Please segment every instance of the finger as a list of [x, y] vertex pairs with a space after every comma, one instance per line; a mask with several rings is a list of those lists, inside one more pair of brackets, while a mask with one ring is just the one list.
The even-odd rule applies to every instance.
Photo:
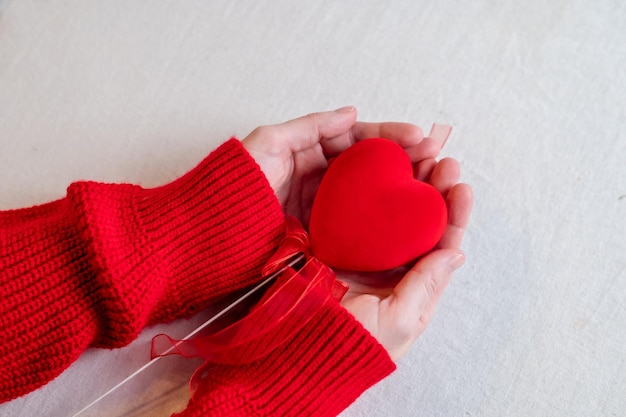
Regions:
[[420, 162], [413, 164], [413, 168], [414, 178], [420, 181], [427, 182], [429, 179], [434, 168], [437, 164], [437, 161], [433, 158], [429, 158], [420, 161]]
[[325, 157], [329, 159], [337, 156], [355, 143], [354, 137], [351, 131], [347, 131], [335, 137], [323, 138], [320, 142], [322, 146]]
[[437, 292], [428, 305], [423, 309], [422, 313], [419, 318], [419, 323], [415, 329], [419, 338], [420, 334], [427, 328], [434, 315], [438, 302], [450, 282], [451, 279], [448, 279], [439, 287]]
[[458, 182], [460, 175], [460, 164], [454, 158], [444, 158], [436, 164], [429, 179], [429, 183], [439, 191], [445, 197], [450, 189]]
[[452, 126], [439, 124], [433, 124], [433, 125], [429, 134], [429, 137], [437, 141], [440, 148], [443, 148], [452, 130]]
[[414, 318], [416, 327], [422, 315], [439, 296], [451, 278], [453, 272], [464, 263], [464, 255], [459, 249], [440, 249], [425, 256], [412, 267], [394, 289], [393, 293], [388, 299], [403, 315]]
[[418, 126], [407, 123], [390, 122], [386, 123], [373, 123], [357, 122], [352, 129], [352, 133], [355, 141], [363, 140], [368, 138], [381, 137], [394, 141], [404, 148], [412, 162], [415, 163], [427, 158], [435, 158], [439, 153], [441, 149], [441, 144], [436, 140], [429, 138], [424, 138], [422, 130]]
[[355, 141], [363, 140], [369, 138], [385, 138], [394, 141], [404, 148], [410, 148], [420, 143], [423, 139], [423, 131], [417, 126], [412, 124], [396, 122], [375, 123], [357, 122], [351, 129]]
[[357, 111], [355, 107], [349, 106], [332, 111], [313, 113], [280, 124], [265, 126], [256, 129], [256, 134], [265, 138], [273, 140], [279, 150], [285, 149], [285, 143], [292, 152], [297, 152], [311, 147], [317, 144], [324, 138], [332, 138], [344, 136], [348, 133], [356, 121]]
[[[376, 138], [380, 137], [394, 141], [407, 149], [413, 148], [422, 142], [423, 136], [421, 129], [414, 125], [407, 123], [388, 122], [384, 123], [375, 123], [357, 122], [350, 131], [333, 138], [328, 138], [322, 142], [325, 154], [328, 158], [336, 156], [358, 141], [370, 138]], [[428, 152], [430, 148], [426, 148]]]
[[464, 233], [468, 224], [473, 204], [473, 193], [472, 189], [469, 185], [461, 183], [454, 186], [450, 189], [446, 198], [446, 202], [448, 209], [448, 223], [442, 237], [437, 245], [438, 248], [443, 248], [456, 249], [460, 248]]
[[417, 327], [418, 336], [426, 329], [432, 319], [438, 302], [444, 292], [450, 281], [449, 280], [443, 284], [440, 289], [436, 295], [426, 307], [423, 311], [419, 319], [419, 324]]
[[424, 138], [419, 144], [406, 148], [405, 149], [411, 160], [411, 162], [415, 163], [425, 159], [435, 158], [439, 155], [441, 148], [440, 144], [433, 139], [429, 138]]
[[[323, 140], [322, 143], [327, 158], [336, 156], [352, 145], [357, 141], [375, 137], [382, 137], [393, 141], [403, 146], [409, 157], [412, 163], [416, 163], [424, 159], [435, 158], [439, 153], [441, 148], [438, 142], [430, 138], [419, 139], [419, 135], [411, 137], [410, 136], [404, 137], [401, 136], [391, 139], [382, 135], [375, 136], [376, 129], [372, 129], [372, 136], [363, 137], [359, 137], [353, 132], [348, 132], [338, 137]], [[407, 123], [402, 125], [416, 127]], [[356, 134], [360, 135], [364, 132], [359, 132]], [[401, 133], [401, 128], [396, 134]], [[408, 132], [409, 136], [412, 133]]]

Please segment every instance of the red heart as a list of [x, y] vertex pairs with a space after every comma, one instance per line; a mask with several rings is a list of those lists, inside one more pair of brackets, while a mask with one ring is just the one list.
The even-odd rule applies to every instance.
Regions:
[[314, 200], [310, 219], [309, 230], [313, 254], [323, 262], [335, 268], [359, 271], [381, 271], [404, 265], [432, 249], [441, 238], [447, 223], [447, 208], [442, 195], [431, 185], [414, 179], [411, 161], [402, 147], [386, 139], [376, 138], [359, 142], [340, 154], [331, 164], [323, 178]]

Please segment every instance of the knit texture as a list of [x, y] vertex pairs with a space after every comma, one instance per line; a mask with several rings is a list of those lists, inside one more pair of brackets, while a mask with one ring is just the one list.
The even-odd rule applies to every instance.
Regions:
[[325, 417], [336, 416], [354, 401], [367, 389], [392, 372], [396, 368], [385, 350], [362, 326], [356, 319], [333, 299], [327, 301], [318, 313], [282, 347], [274, 351], [268, 356], [246, 365], [235, 366], [223, 365], [212, 365], [206, 371], [206, 375], [185, 410], [172, 417], [245, 416], [308, 416]]
[[275, 249], [283, 233], [283, 217], [280, 206], [259, 167], [243, 148], [239, 141], [232, 139], [213, 152], [193, 170], [170, 184], [154, 189], [125, 184], [117, 185], [83, 182], [71, 184], [66, 198], [37, 207], [0, 212], [0, 383], [0, 403], [29, 392], [46, 383], [64, 370], [89, 346], [112, 348], [127, 345], [148, 324], [167, 321], [193, 313], [225, 295], [259, 281], [261, 267]]

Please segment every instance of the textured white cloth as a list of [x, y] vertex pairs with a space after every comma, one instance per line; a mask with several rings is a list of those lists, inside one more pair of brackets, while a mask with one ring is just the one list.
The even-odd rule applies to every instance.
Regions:
[[[427, 130], [432, 122], [450, 123], [456, 128], [443, 153], [461, 161], [464, 181], [475, 187], [475, 208], [464, 245], [468, 262], [454, 277], [427, 332], [399, 364], [397, 372], [364, 394], [342, 416], [623, 416], [626, 411], [626, 41], [626, 3], [619, 1], [413, 1], [192, 1], [5, 0], [0, 3], [0, 209], [38, 204], [63, 196], [68, 183], [80, 179], [160, 185], [182, 174], [230, 135], [245, 136], [253, 127], [348, 104], [356, 105], [363, 121], [401, 120], [417, 123]], [[178, 337], [201, 321], [201, 317], [147, 330], [135, 344], [117, 351], [88, 350], [66, 373], [42, 389], [0, 407], [0, 416], [69, 416], [147, 361], [150, 336], [162, 330]], [[101, 415], [157, 416], [184, 407], [189, 363], [167, 358], [155, 367], [153, 383], [135, 384], [106, 402]]]

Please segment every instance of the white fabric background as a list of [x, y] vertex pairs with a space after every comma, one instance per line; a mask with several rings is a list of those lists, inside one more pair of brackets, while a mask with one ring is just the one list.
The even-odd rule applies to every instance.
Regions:
[[[40, 203], [64, 196], [67, 184], [80, 179], [160, 185], [184, 173], [230, 135], [245, 136], [253, 127], [348, 104], [358, 106], [361, 120], [397, 120], [415, 122], [427, 130], [432, 122], [450, 123], [456, 127], [444, 153], [461, 160], [464, 181], [475, 186], [475, 208], [464, 246], [468, 261], [451, 284], [429, 329], [399, 364], [397, 372], [364, 394], [342, 416], [622, 416], [626, 413], [626, 52], [626, 3], [619, 1], [413, 1], [163, 1], [0, 1], [0, 209], [9, 209]], [[89, 351], [62, 376], [37, 392], [0, 406], [0, 416], [68, 416], [146, 361], [150, 337], [161, 330], [179, 336], [203, 318], [148, 330], [130, 347], [115, 351]], [[129, 387], [106, 403], [101, 415], [164, 416], [184, 406], [190, 364], [168, 359], [153, 370], [154, 380]]]

